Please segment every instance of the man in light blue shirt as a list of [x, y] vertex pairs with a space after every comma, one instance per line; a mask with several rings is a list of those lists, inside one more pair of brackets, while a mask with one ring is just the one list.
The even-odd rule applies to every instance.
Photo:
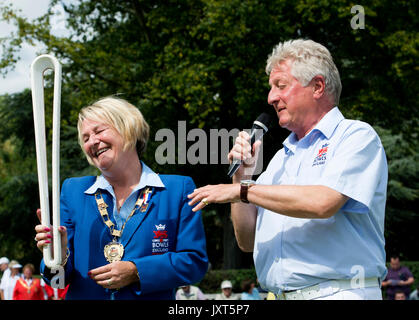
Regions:
[[[273, 158], [265, 171], [257, 180], [258, 184], [269, 185], [321, 186], [327, 187], [348, 197], [343, 206], [335, 213], [320, 219], [292, 217], [278, 214], [262, 207], [258, 207], [254, 255], [259, 281], [265, 279], [264, 283], [271, 292], [295, 290], [331, 279], [351, 279], [361, 276], [368, 278], [373, 277], [383, 279], [386, 273], [384, 243], [384, 217], [387, 169], [384, 150], [378, 137], [370, 126], [362, 122], [345, 119], [336, 107], [327, 113], [309, 134], [298, 140], [293, 132], [284, 142], [284, 147]], [[316, 202], [316, 196], [311, 200]]]
[[274, 107], [281, 127], [286, 128], [292, 132], [256, 182], [250, 180], [254, 172], [260, 141], [250, 147], [248, 134], [242, 131], [229, 155], [229, 159], [243, 159], [243, 164], [233, 177], [233, 183], [228, 185], [208, 186], [195, 190], [189, 197], [195, 211], [210, 203], [220, 203], [231, 202], [231, 212], [237, 240], [241, 250], [253, 252], [258, 279], [262, 286], [283, 299], [382, 299], [380, 285], [386, 274], [384, 242], [384, 221], [388, 170], [384, 149], [378, 136], [371, 126], [363, 122], [345, 119], [337, 107], [341, 91], [341, 85], [339, 73], [328, 50], [323, 46], [311, 40], [293, 40], [278, 44], [269, 58], [266, 69], [271, 89], [268, 96], [268, 103]]

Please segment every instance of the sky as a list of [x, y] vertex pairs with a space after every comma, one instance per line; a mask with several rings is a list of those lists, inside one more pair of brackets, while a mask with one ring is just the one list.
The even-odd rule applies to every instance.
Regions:
[[[32, 62], [43, 48], [40, 44], [34, 47], [24, 43], [19, 53], [20, 60], [16, 64], [15, 69], [7, 74], [4, 79], [0, 74], [0, 95], [8, 93], [9, 94], [20, 92], [26, 88], [30, 88], [30, 66]], [[50, 0], [0, 0], [0, 5], [12, 4], [14, 8], [22, 10], [21, 15], [28, 18], [29, 20], [33, 20], [47, 12], [48, 7]], [[55, 35], [66, 35], [65, 25], [63, 16], [64, 12], [61, 6], [57, 6], [53, 11], [60, 13], [57, 17], [51, 20], [52, 26], [52, 33]], [[12, 24], [8, 24], [0, 19], [0, 37], [8, 37], [17, 28]], [[0, 46], [0, 56], [2, 53], [2, 49]]]

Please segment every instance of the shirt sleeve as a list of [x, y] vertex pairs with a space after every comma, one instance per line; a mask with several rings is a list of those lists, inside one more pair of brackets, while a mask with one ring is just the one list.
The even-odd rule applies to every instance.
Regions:
[[199, 288], [198, 288], [197, 292], [198, 298], [198, 300], [207, 300], [207, 298]]
[[406, 278], [407, 276], [406, 280], [409, 278], [414, 277], [412, 273], [409, 268], [405, 267], [404, 272], [405, 270]]
[[332, 157], [327, 160], [327, 166], [318, 184], [329, 187], [347, 196], [353, 200], [346, 203], [343, 210], [365, 213], [371, 208], [372, 202], [378, 192], [384, 192], [384, 199], [386, 190], [380, 191], [379, 185], [387, 180], [387, 164], [384, 149], [378, 136], [371, 126], [357, 120], [354, 124], [348, 127], [342, 137], [341, 141], [334, 146], [334, 152]]

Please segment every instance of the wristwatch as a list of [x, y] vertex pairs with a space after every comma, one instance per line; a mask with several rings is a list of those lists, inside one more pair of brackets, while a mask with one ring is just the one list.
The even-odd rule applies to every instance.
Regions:
[[240, 197], [241, 201], [245, 203], [249, 203], [248, 198], [247, 200], [248, 189], [252, 186], [256, 184], [257, 183], [253, 180], [241, 180], [240, 183], [241, 186], [240, 191]]

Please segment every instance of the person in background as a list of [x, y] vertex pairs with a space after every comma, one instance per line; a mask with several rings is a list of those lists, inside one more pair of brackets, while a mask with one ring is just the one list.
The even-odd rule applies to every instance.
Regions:
[[33, 274], [35, 270], [34, 264], [26, 264], [23, 268], [23, 276], [17, 280], [15, 287], [13, 291], [13, 300], [44, 300], [44, 291], [41, 285], [40, 279], [33, 278]]
[[0, 288], [1, 299], [4, 300], [13, 300], [13, 291], [16, 283], [20, 277], [20, 268], [22, 268], [22, 264], [21, 266], [16, 260], [12, 260], [9, 264], [10, 274], [11, 275], [7, 277], [3, 277], [1, 281]]
[[1, 257], [0, 260], [0, 271], [4, 273], [7, 269], [8, 268], [9, 260], [7, 257]]
[[242, 283], [242, 289], [243, 291], [241, 295], [241, 300], [261, 300], [261, 298], [258, 291], [255, 287], [255, 283], [252, 280], [248, 279], [249, 280], [244, 280]]
[[233, 287], [231, 281], [227, 280], [223, 280], [221, 284], [221, 288], [222, 292], [216, 295], [215, 300], [238, 300], [239, 298], [239, 296], [233, 293], [232, 289]]
[[414, 282], [414, 278], [412, 272], [405, 266], [401, 266], [400, 259], [398, 254], [393, 254], [390, 258], [390, 265], [387, 275], [385, 279], [382, 283], [382, 287], [387, 289], [386, 293], [388, 300], [395, 300], [395, 294], [398, 290], [404, 292], [405, 297], [409, 297], [411, 291], [410, 287]]
[[[6, 257], [1, 257], [0, 259], [0, 263], [1, 281], [5, 280], [10, 276], [10, 272], [11, 272], [9, 268], [8, 269], [9, 259]], [[2, 298], [2, 294], [0, 293], [0, 298]], [[1, 288], [0, 291], [1, 292]]]
[[1, 257], [0, 260], [0, 271], [2, 274], [2, 279], [5, 275], [6, 277], [10, 275], [10, 269], [8, 268], [9, 260], [7, 257]]
[[400, 290], [397, 290], [395, 293], [394, 300], [406, 300], [406, 296], [404, 292]]
[[207, 300], [207, 298], [198, 287], [190, 285], [184, 285], [186, 286], [182, 286], [177, 290], [176, 295], [176, 300]]
[[419, 300], [418, 298], [419, 286], [419, 282], [416, 288], [409, 296], [409, 300]]

